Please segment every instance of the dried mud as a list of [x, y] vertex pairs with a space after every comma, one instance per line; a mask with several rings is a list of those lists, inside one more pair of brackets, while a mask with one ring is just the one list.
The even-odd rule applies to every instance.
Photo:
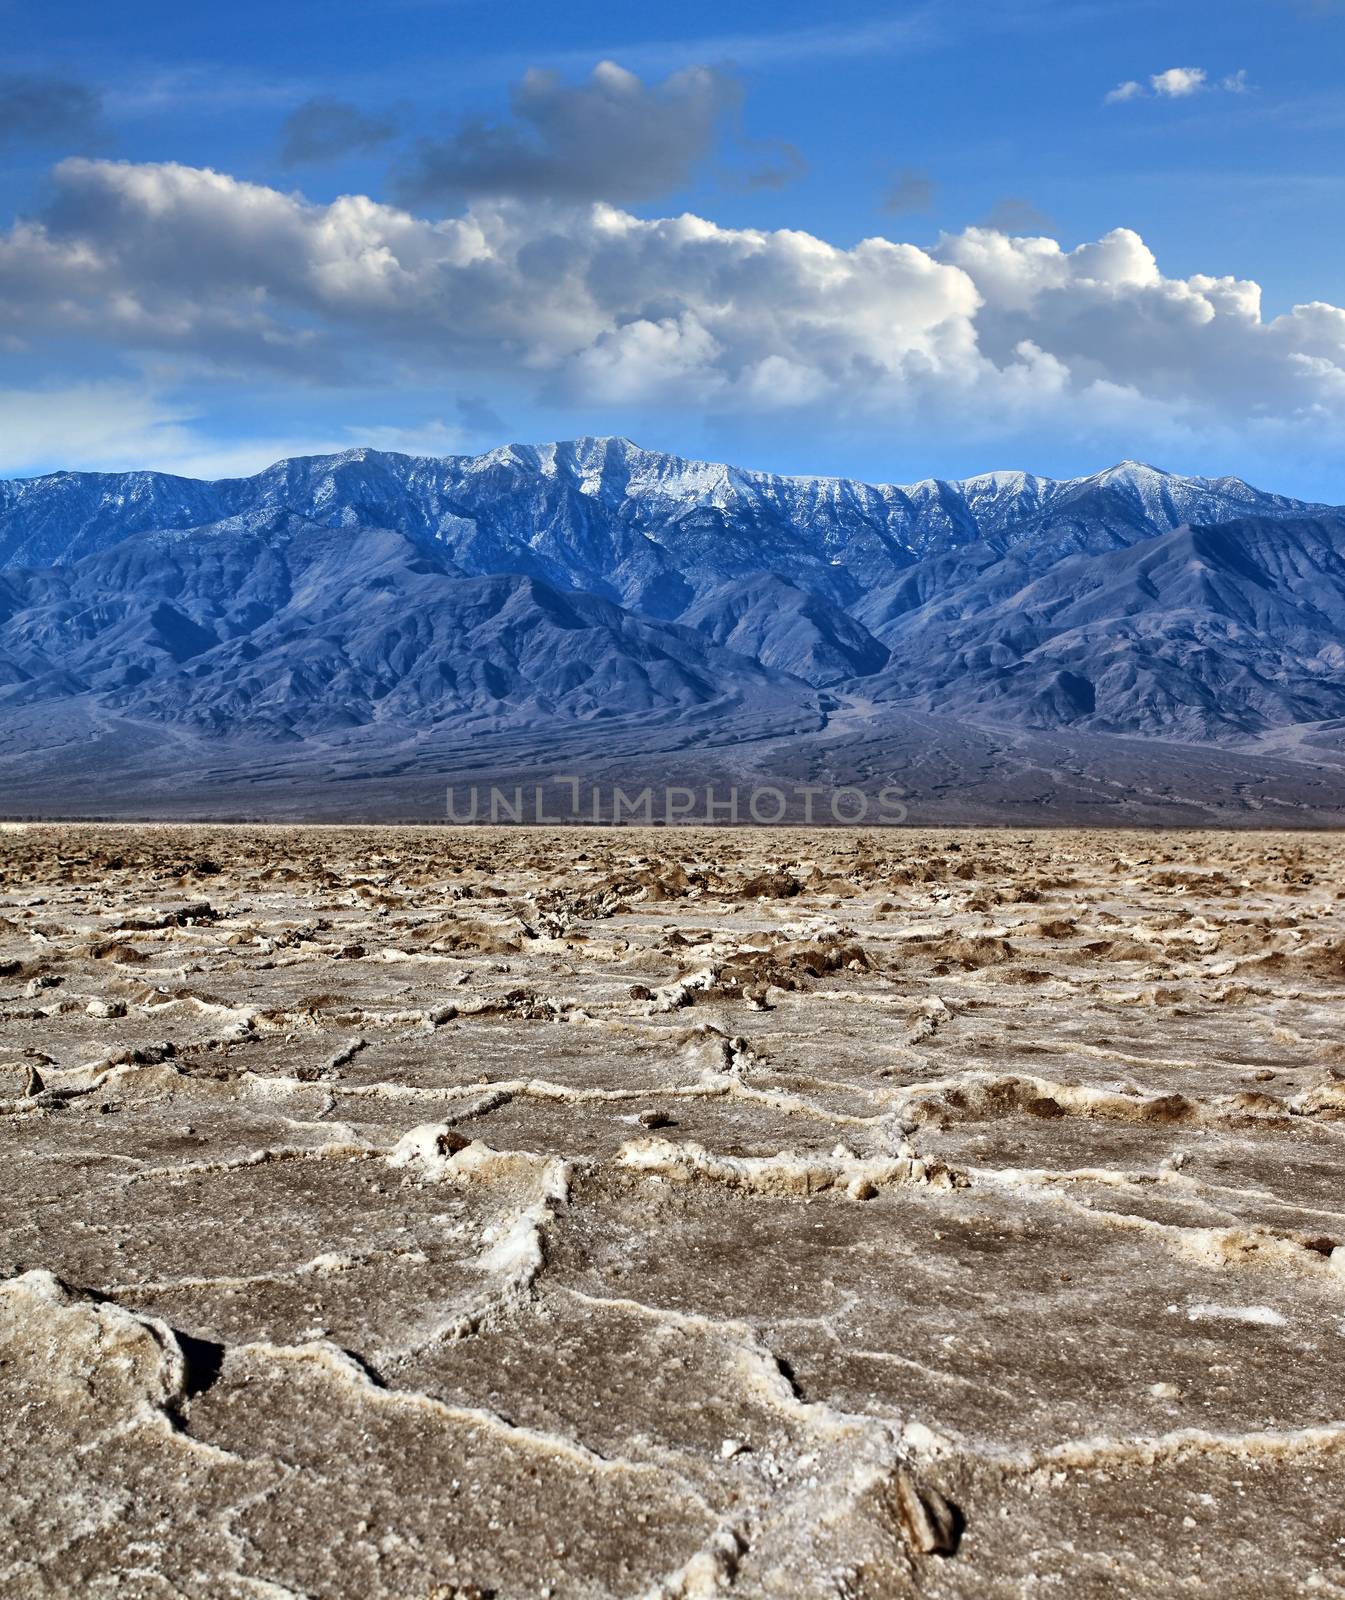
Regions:
[[1322, 834], [640, 832], [12, 826], [0, 833], [0, 1477], [0, 1593], [17, 1596], [227, 1597], [732, 1596], [1345, 1595], [1345, 838]]

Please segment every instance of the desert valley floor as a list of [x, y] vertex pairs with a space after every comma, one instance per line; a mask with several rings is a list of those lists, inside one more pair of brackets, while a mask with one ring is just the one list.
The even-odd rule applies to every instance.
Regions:
[[0, 836], [0, 1274], [0, 1594], [18, 1597], [466, 1600], [482, 1596], [908, 1596], [1345, 1595], [1345, 837], [1318, 833], [363, 829], [10, 825]]

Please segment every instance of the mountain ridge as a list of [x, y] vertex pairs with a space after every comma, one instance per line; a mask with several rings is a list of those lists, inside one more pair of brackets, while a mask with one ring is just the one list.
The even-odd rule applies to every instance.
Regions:
[[[1174, 526], [1182, 520], [1222, 520], [1227, 513], [1274, 515], [1317, 505], [1262, 491], [1236, 478], [1187, 477], [1129, 461], [1083, 477], [1054, 479], [1018, 472], [983, 473], [961, 480], [924, 479], [902, 486], [836, 476], [772, 474], [644, 449], [620, 437], [583, 436], [575, 440], [539, 445], [507, 444], [474, 456], [419, 456], [358, 446], [336, 454], [286, 458], [249, 477], [204, 480], [148, 471], [121, 473], [61, 473], [0, 481], [0, 567], [61, 564], [134, 532], [215, 524], [253, 508], [289, 509], [322, 521], [334, 513], [353, 525], [367, 508], [371, 523], [448, 539], [464, 534], [449, 519], [525, 489], [527, 476], [572, 490], [577, 507], [618, 506], [683, 521], [693, 511], [721, 511], [731, 504], [758, 525], [765, 511], [807, 519], [814, 537], [866, 528], [879, 529], [902, 550], [896, 564], [931, 553], [932, 548], [1029, 527], [1035, 517], [1069, 512], [1092, 494], [1109, 496], [1107, 527], [1137, 529], [1146, 518]], [[407, 516], [407, 497], [423, 501], [417, 527], [385, 515], [390, 508]], [[395, 484], [404, 492], [400, 506], [388, 490]]]
[[290, 458], [250, 477], [209, 482], [160, 474], [59, 474], [0, 483], [0, 748], [19, 755], [49, 728], [72, 748], [103, 737], [172, 750], [154, 730], [179, 729], [197, 739], [361, 746], [523, 737], [561, 749], [585, 728], [621, 727], [623, 739], [669, 751], [763, 744], [782, 762], [817, 733], [882, 746], [884, 726], [977, 726], [1251, 749], [1271, 737], [1310, 761], [1345, 735], [1345, 511], [1266, 492], [1235, 478], [1189, 478], [1133, 461], [1064, 481], [1011, 470], [903, 486], [763, 473], [643, 450], [620, 438], [589, 437], [546, 445], [508, 445], [470, 457], [417, 457], [358, 447], [334, 455]]

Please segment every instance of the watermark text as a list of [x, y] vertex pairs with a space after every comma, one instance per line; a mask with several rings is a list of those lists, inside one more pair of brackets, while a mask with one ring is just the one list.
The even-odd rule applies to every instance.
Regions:
[[701, 825], [812, 826], [900, 825], [907, 820], [904, 788], [891, 784], [872, 794], [861, 788], [818, 785], [762, 785], [674, 784], [626, 788], [613, 784], [586, 784], [579, 776], [557, 775], [544, 783], [448, 786], [447, 817], [454, 824], [532, 825], [685, 826]]

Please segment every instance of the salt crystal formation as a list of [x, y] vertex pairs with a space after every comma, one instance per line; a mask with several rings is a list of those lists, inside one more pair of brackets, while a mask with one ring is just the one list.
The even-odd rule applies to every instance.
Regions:
[[1292, 1595], [1345, 1587], [1344, 843], [1332, 835], [32, 827], [0, 838], [0, 1130], [5, 1138], [0, 1320], [0, 1589], [6, 1596], [287, 1597], [759, 1596]]

